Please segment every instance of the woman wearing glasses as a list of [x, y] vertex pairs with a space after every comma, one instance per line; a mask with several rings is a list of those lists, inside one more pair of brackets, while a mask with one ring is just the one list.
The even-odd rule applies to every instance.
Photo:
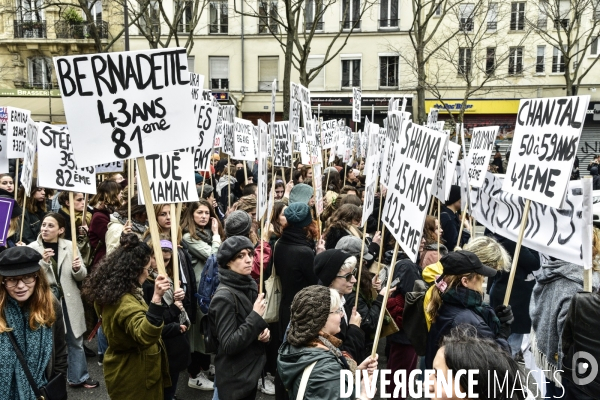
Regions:
[[360, 327], [362, 319], [360, 315], [353, 306], [353, 303], [346, 303], [345, 295], [350, 294], [354, 286], [357, 282], [356, 276], [357, 272], [357, 258], [341, 250], [337, 249], [330, 249], [319, 254], [315, 257], [314, 264], [314, 270], [319, 280], [319, 284], [328, 287], [337, 291], [341, 301], [343, 314], [339, 332], [335, 336], [342, 341], [341, 350], [347, 352], [349, 356], [356, 360], [362, 360], [365, 348], [365, 342], [364, 333]]
[[[155, 278], [154, 291], [149, 306], [143, 299], [142, 285], [151, 272], [150, 248], [133, 233], [121, 235], [121, 246], [104, 258], [84, 283], [83, 295], [86, 300], [93, 303], [98, 314], [102, 319], [102, 327], [110, 345], [104, 355], [103, 368], [108, 394], [111, 399], [126, 399], [163, 400], [163, 388], [171, 386], [165, 347], [161, 339], [164, 324], [163, 315], [166, 308], [162, 306], [163, 295], [171, 286], [167, 277], [161, 274]], [[179, 298], [181, 292], [176, 290], [173, 296]]]
[[34, 380], [39, 387], [44, 385], [55, 376], [59, 374], [66, 376], [67, 370], [67, 353], [65, 337], [65, 331], [60, 304], [52, 294], [44, 273], [39, 271], [41, 255], [30, 247], [18, 246], [3, 251], [0, 255], [0, 355], [2, 359], [0, 366], [0, 398], [4, 399], [27, 400], [35, 398], [34, 394], [9, 339], [8, 334], [13, 336], [28, 365]]

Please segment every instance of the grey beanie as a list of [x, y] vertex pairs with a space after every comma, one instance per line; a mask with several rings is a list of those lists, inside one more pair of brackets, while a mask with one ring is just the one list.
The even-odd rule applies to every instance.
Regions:
[[209, 185], [210, 184], [205, 184], [202, 190], [202, 186], [197, 188], [197, 190], [198, 196], [203, 198], [206, 199], [212, 194], [214, 190], [213, 186]]
[[228, 262], [237, 254], [241, 251], [245, 249], [253, 250], [254, 246], [250, 240], [246, 237], [242, 236], [233, 236], [226, 239], [220, 246], [217, 253], [217, 262], [220, 268], [226, 268]]
[[329, 288], [317, 285], [305, 287], [295, 295], [291, 305], [290, 326], [287, 336], [287, 339], [290, 344], [297, 347], [304, 346], [314, 339], [318, 337], [319, 332], [325, 325], [329, 316], [331, 305], [331, 296]]
[[308, 204], [308, 203], [313, 195], [313, 188], [306, 184], [301, 183], [294, 186], [291, 191], [289, 197], [289, 204], [296, 203], [301, 203]]
[[225, 224], [225, 233], [227, 237], [235, 236], [239, 235], [244, 236], [248, 236], [250, 232], [252, 225], [252, 220], [251, 216], [247, 212], [240, 210], [236, 210], [231, 213], [226, 219]]

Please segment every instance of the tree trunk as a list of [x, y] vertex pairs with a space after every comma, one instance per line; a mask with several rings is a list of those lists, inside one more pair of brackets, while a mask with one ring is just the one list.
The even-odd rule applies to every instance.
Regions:
[[[420, 124], [424, 124], [426, 120], [425, 99], [425, 87], [426, 79], [425, 66], [422, 46], [420, 45], [416, 55], [417, 61], [417, 71], [418, 79], [416, 91], [417, 91], [418, 104], [417, 121]], [[414, 101], [413, 106], [414, 108]]]
[[295, 32], [288, 29], [286, 39], [286, 46], [284, 62], [284, 68], [283, 91], [283, 120], [289, 120], [289, 106], [290, 90], [291, 76], [292, 62], [294, 43], [294, 36]]

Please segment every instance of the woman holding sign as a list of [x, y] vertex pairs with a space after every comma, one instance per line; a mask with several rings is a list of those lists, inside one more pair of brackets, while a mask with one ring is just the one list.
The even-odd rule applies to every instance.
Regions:
[[27, 244], [34, 242], [37, 238], [40, 232], [41, 222], [47, 212], [46, 199], [46, 189], [39, 187], [34, 183], [32, 182], [30, 195], [26, 202], [25, 199], [25, 192], [23, 187], [19, 188], [18, 204], [23, 208], [23, 203], [25, 200], [25, 215], [23, 226], [22, 241]]
[[[73, 193], [74, 202], [75, 220], [75, 225], [78, 232], [76, 236], [83, 236], [87, 235], [87, 228], [91, 221], [92, 216], [91, 213], [86, 213], [86, 219], [83, 223], [83, 212], [85, 205], [84, 193]], [[66, 224], [64, 238], [67, 240], [72, 240], [71, 224], [70, 223], [69, 192], [63, 191], [58, 196], [58, 200], [61, 207], [58, 212], [65, 220]]]
[[41, 266], [50, 284], [51, 289], [56, 297], [62, 304], [67, 333], [66, 338], [68, 349], [68, 370], [67, 379], [71, 387], [95, 388], [99, 386], [99, 382], [90, 378], [87, 368], [87, 363], [83, 345], [83, 336], [86, 330], [83, 305], [78, 285], [87, 275], [87, 269], [82, 263], [80, 254], [73, 254], [73, 247], [71, 241], [63, 239], [65, 228], [64, 218], [57, 213], [50, 213], [42, 220], [41, 232], [37, 240], [28, 246], [39, 252], [42, 256]]
[[97, 249], [91, 268], [92, 268], [106, 255], [106, 244], [105, 240], [106, 234], [110, 220], [110, 216], [115, 210], [121, 206], [122, 194], [122, 190], [120, 185], [113, 181], [104, 181], [97, 187], [97, 194], [91, 199], [90, 204], [94, 207], [92, 213], [93, 213], [88, 232], [91, 247]]

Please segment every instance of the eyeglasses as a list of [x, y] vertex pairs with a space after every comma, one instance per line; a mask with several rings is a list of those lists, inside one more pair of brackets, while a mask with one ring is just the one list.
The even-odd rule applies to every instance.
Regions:
[[344, 312], [342, 308], [337, 309], [339, 310], [332, 311], [328, 314], [334, 314], [339, 313], [337, 314], [343, 315]]
[[145, 270], [149, 273], [147, 274], [152, 274], [153, 270], [153, 269], [154, 268], [150, 267], [145, 268], [147, 267], [143, 268]]
[[24, 275], [26, 276], [16, 277], [4, 277], [2, 283], [6, 286], [4, 287], [11, 288], [17, 286], [19, 281], [23, 281], [22, 282], [27, 285], [34, 283], [37, 277], [37, 275]]
[[344, 275], [338, 276], [335, 277], [338, 278], [343, 278], [348, 282], [350, 282], [355, 275], [356, 275], [357, 271], [356, 267], [352, 272]]

